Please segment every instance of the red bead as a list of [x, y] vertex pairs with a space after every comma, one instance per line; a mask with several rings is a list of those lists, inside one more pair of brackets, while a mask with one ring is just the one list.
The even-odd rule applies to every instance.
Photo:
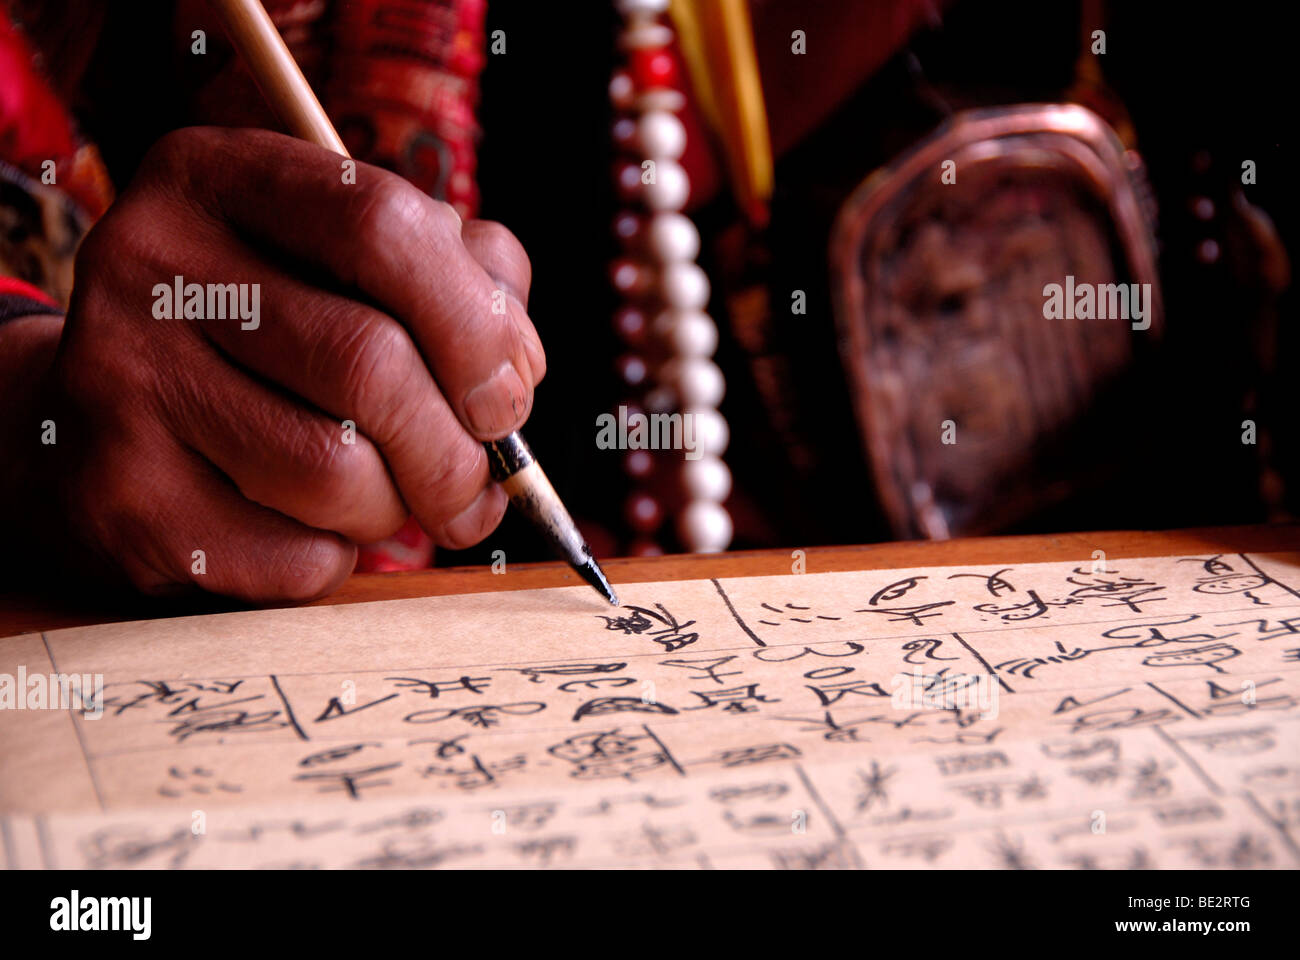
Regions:
[[638, 533], [647, 534], [654, 532], [663, 521], [663, 511], [657, 500], [648, 494], [641, 492], [631, 494], [626, 503], [625, 514], [629, 526]]
[[613, 223], [613, 231], [616, 237], [625, 245], [629, 245], [638, 238], [643, 231], [644, 223], [643, 218], [634, 213], [627, 211], [623, 211], [616, 216]]
[[630, 72], [637, 89], [642, 91], [655, 88], [672, 87], [676, 78], [676, 62], [667, 50], [660, 48], [642, 48], [631, 51], [629, 62]]
[[611, 263], [611, 282], [615, 289], [623, 294], [632, 296], [644, 294], [649, 290], [652, 278], [651, 273], [645, 266], [635, 261], [620, 257]]
[[645, 341], [648, 333], [648, 324], [644, 313], [639, 308], [629, 306], [619, 309], [614, 316], [614, 328], [621, 339], [629, 345], [635, 347], [642, 345]]
[[648, 477], [654, 470], [655, 462], [651, 452], [644, 450], [632, 450], [627, 452], [623, 464], [624, 471], [631, 477], [641, 479]]
[[628, 550], [628, 555], [636, 557], [647, 557], [662, 556], [664, 552], [663, 548], [657, 543], [651, 540], [645, 539], [638, 539], [630, 544]]
[[615, 363], [616, 370], [620, 378], [630, 387], [637, 387], [645, 382], [648, 372], [645, 362], [638, 354], [625, 354], [617, 359]]
[[637, 130], [637, 122], [630, 117], [621, 117], [613, 123], [611, 130], [611, 136], [614, 143], [620, 150], [631, 150], [635, 141]]
[[635, 163], [626, 162], [615, 165], [615, 172], [616, 188], [621, 199], [625, 202], [632, 202], [639, 201], [642, 189], [641, 177], [642, 173], [641, 167]]
[[612, 77], [609, 87], [610, 100], [617, 109], [629, 109], [634, 101], [634, 82], [626, 71], [616, 71]]

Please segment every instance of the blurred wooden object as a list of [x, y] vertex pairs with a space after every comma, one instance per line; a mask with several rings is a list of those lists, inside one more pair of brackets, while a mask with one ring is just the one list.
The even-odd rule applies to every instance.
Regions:
[[[1154, 239], [1138, 161], [1100, 116], [1072, 104], [1029, 104], [960, 113], [863, 183], [842, 208], [830, 249], [836, 319], [856, 415], [880, 502], [896, 536], [941, 539], [1003, 530], [1072, 495], [1110, 465], [1105, 433], [1085, 444], [1070, 441], [1068, 431], [1098, 410], [1113, 385], [1136, 365], [1162, 329], [1162, 308]], [[1125, 297], [1123, 316], [1045, 318], [1045, 284], [1066, 285], [1068, 277], [1081, 287], [1132, 283], [1148, 291], [1142, 323], [1132, 322]]]
[[[803, 549], [805, 573], [943, 565], [1032, 563], [1078, 559], [1090, 563], [1096, 549], [1112, 558], [1252, 552], [1300, 551], [1300, 524], [1194, 529], [1159, 532], [1127, 531], [971, 539], [941, 543], [913, 542]], [[243, 608], [209, 595], [166, 602], [140, 597], [91, 598], [82, 592], [71, 593], [60, 583], [51, 583], [43, 593], [13, 591], [0, 594], [0, 637], [95, 623], [191, 615]], [[505, 575], [494, 574], [486, 567], [440, 569], [394, 573], [354, 575], [333, 595], [312, 605], [326, 605], [430, 596], [583, 585], [575, 573], [563, 563], [510, 564]], [[780, 575], [792, 573], [793, 550], [780, 549], [708, 555], [684, 555], [610, 560], [603, 565], [615, 586], [621, 583]]]

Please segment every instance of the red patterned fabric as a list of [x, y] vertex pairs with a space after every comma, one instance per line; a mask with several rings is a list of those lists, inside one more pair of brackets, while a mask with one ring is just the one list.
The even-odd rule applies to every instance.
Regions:
[[4, 10], [0, 7], [0, 156], [32, 176], [40, 177], [42, 162], [47, 159], [70, 158], [76, 149], [68, 113], [44, 79], [35, 70], [33, 53], [22, 35], [12, 24]]
[[453, 204], [463, 218], [475, 215], [478, 206], [475, 147], [479, 134], [474, 112], [478, 99], [478, 76], [483, 64], [485, 0], [357, 0], [339, 6], [332, 27], [333, 46], [323, 100], [350, 152], [395, 171], [428, 193]]
[[9, 297], [19, 297], [36, 302], [43, 305], [59, 309], [57, 302], [38, 288], [31, 284], [16, 278], [0, 276], [0, 298]]
[[[352, 155], [397, 172], [427, 193], [452, 204], [464, 219], [477, 215], [476, 164], [478, 77], [483, 65], [485, 0], [356, 0], [338, 6], [331, 28], [332, 47], [322, 100]], [[433, 543], [411, 517], [398, 534], [382, 543], [361, 547], [357, 569], [367, 571], [414, 569], [430, 565]]]
[[47, 173], [46, 162], [53, 160], [58, 189], [76, 203], [89, 217], [98, 218], [111, 202], [112, 190], [105, 171], [94, 148], [83, 143], [78, 136], [72, 115], [38, 68], [36, 54], [23, 34], [0, 5], [0, 159], [38, 181]]

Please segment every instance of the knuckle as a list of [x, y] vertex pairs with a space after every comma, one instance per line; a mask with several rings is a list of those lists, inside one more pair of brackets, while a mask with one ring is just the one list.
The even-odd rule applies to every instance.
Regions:
[[[83, 536], [91, 542], [111, 552], [118, 552], [125, 557], [132, 557], [136, 551], [118, 549], [124, 546], [142, 542], [141, 534], [149, 523], [139, 499], [137, 485], [129, 472], [111, 458], [92, 455], [80, 476], [74, 479], [69, 494], [69, 507], [84, 519]], [[93, 488], [88, 485], [92, 476], [97, 479]]]
[[187, 127], [168, 132], [158, 139], [142, 159], [141, 169], [145, 176], [136, 176], [132, 186], [139, 184], [171, 185], [177, 188], [185, 188], [181, 192], [199, 185], [196, 181], [196, 164], [199, 158], [210, 158], [223, 150], [229, 135], [226, 131], [211, 127]]
[[[359, 493], [355, 482], [362, 472], [362, 459], [368, 455], [365, 445], [343, 443], [343, 431], [322, 418], [313, 418], [300, 427], [292, 443], [291, 460], [304, 485], [325, 502], [343, 502]], [[277, 484], [283, 480], [275, 479]]]
[[465, 435], [464, 442], [445, 443], [420, 484], [420, 503], [425, 507], [424, 512], [429, 521], [429, 528], [439, 528], [446, 522], [453, 519], [477, 497], [488, 479], [487, 460], [482, 446]]
[[463, 223], [461, 216], [450, 203], [439, 199], [431, 199], [422, 194], [422, 200], [428, 207], [435, 222], [454, 234], [458, 234], [462, 231]]
[[355, 323], [340, 332], [345, 341], [337, 344], [331, 354], [342, 359], [339, 389], [346, 408], [355, 413], [358, 422], [365, 422], [370, 429], [383, 432], [382, 428], [391, 417], [394, 400], [400, 399], [402, 386], [409, 380], [413, 347], [404, 329], [394, 322], [373, 319], [369, 322]]
[[418, 189], [394, 175], [384, 175], [370, 179], [363, 191], [360, 208], [354, 226], [355, 234], [364, 250], [382, 250], [394, 242], [404, 242], [425, 218], [425, 196]]
[[531, 273], [531, 262], [525, 249], [514, 233], [501, 223], [494, 221], [480, 221], [485, 243], [503, 257], [522, 270]]
[[531, 261], [521, 242], [506, 226], [494, 221], [472, 221], [472, 239], [476, 252], [490, 273], [502, 281], [508, 281], [512, 288], [511, 293], [522, 301], [527, 298], [532, 274]]
[[163, 170], [173, 170], [179, 167], [195, 145], [195, 130], [191, 128], [182, 128], [167, 132], [156, 141], [146, 153], [142, 162], [142, 167], [153, 174]]
[[109, 569], [117, 567], [133, 587], [151, 595], [171, 584], [181, 583], [189, 562], [172, 555], [167, 539], [171, 527], [160, 514], [157, 487], [146, 490], [130, 464], [130, 458], [99, 450], [92, 451], [76, 476], [70, 477], [62, 499], [64, 506], [82, 519], [78, 537], [92, 555], [98, 555]]
[[146, 426], [152, 406], [150, 399], [157, 391], [154, 369], [150, 365], [132, 361], [132, 351], [120, 349], [121, 338], [112, 336], [109, 330], [78, 331], [69, 347], [66, 362], [57, 363], [52, 372], [53, 383], [61, 407], [68, 413], [74, 427], [85, 437], [135, 433], [142, 425]]

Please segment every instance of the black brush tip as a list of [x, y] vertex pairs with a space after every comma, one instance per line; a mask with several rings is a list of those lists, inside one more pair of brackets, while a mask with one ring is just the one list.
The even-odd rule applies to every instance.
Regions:
[[583, 564], [574, 565], [584, 579], [606, 598], [611, 605], [618, 606], [619, 601], [602, 570], [593, 557], [588, 554]]

